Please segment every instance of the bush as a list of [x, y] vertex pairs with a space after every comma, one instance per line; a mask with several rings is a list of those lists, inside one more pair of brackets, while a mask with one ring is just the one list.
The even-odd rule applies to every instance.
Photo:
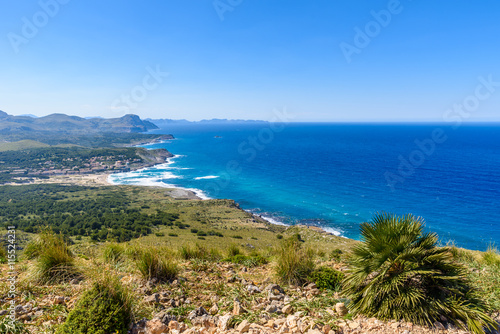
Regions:
[[50, 231], [45, 231], [40, 234], [31, 242], [27, 246], [24, 254], [29, 258], [37, 258], [34, 268], [34, 281], [43, 284], [53, 284], [68, 281], [80, 275], [75, 267], [74, 258], [65, 241], [57, 235]]
[[206, 249], [197, 244], [196, 243], [195, 247], [192, 247], [188, 245], [184, 245], [179, 248], [178, 252], [180, 257], [185, 260], [198, 259], [204, 259], [206, 255]]
[[0, 264], [8, 262], [7, 261], [7, 252], [3, 246], [3, 245], [0, 244]]
[[279, 240], [283, 239], [283, 235], [279, 234], [276, 236], [278, 240]]
[[335, 249], [331, 251], [330, 256], [331, 259], [338, 262], [341, 258], [342, 253], [343, 254], [342, 250], [338, 249]]
[[335, 291], [339, 291], [341, 287], [341, 283], [345, 275], [341, 272], [328, 267], [321, 267], [312, 272], [309, 278], [312, 281], [316, 284], [318, 288], [331, 290]]
[[16, 321], [12, 322], [10, 318], [6, 316], [0, 320], [0, 333], [17, 334], [29, 334], [29, 331], [25, 328], [23, 323], [18, 321]]
[[275, 274], [282, 283], [299, 285], [305, 283], [308, 277], [314, 270], [313, 252], [309, 250], [304, 250], [300, 241], [295, 237], [282, 241], [277, 251], [277, 262], [275, 268]]
[[234, 257], [234, 256], [242, 254], [240, 249], [237, 245], [233, 244], [232, 244], [228, 247], [227, 251], [228, 257]]
[[95, 283], [91, 289], [84, 292], [74, 309], [69, 314], [65, 323], [57, 331], [58, 334], [81, 334], [85, 333], [102, 334], [115, 333], [126, 334], [132, 318], [132, 298], [123, 287], [117, 278], [106, 277]]
[[173, 237], [178, 237], [178, 234], [173, 233], [169, 233], [168, 236]]
[[495, 247], [491, 246], [490, 246], [487, 251], [482, 254], [482, 262], [487, 265], [492, 266], [500, 266], [500, 255], [498, 251]]
[[155, 236], [160, 237], [164, 237], [165, 235], [165, 234], [161, 232], [157, 232], [156, 231]]
[[123, 246], [116, 243], [111, 243], [104, 246], [103, 253], [103, 259], [108, 262], [115, 263], [122, 261], [125, 250]]
[[267, 258], [264, 257], [260, 255], [251, 255], [249, 256], [241, 254], [238, 254], [231, 257], [229, 257], [223, 260], [223, 261], [227, 262], [231, 262], [236, 264], [240, 264], [246, 267], [255, 267], [260, 265], [267, 264], [268, 262]]
[[137, 267], [144, 278], [149, 280], [150, 279], [155, 278], [161, 281], [168, 281], [173, 279], [178, 275], [179, 269], [176, 263], [171, 260], [166, 258], [159, 249], [151, 248], [141, 251], [136, 262]]
[[243, 239], [243, 237], [239, 235], [234, 235], [236, 236], [232, 236], [232, 238], [237, 239]]
[[351, 267], [350, 272], [344, 281], [344, 292], [352, 300], [349, 307], [352, 314], [363, 314], [369, 317], [375, 317], [385, 320], [402, 320], [422, 325], [430, 325], [444, 317], [457, 326], [465, 329], [465, 324], [473, 333], [484, 333], [483, 327], [496, 328], [496, 323], [488, 316], [485, 304], [478, 299], [466, 276], [467, 270], [455, 261], [448, 247], [437, 248], [437, 235], [423, 232], [423, 220], [410, 215], [399, 217], [387, 214], [381, 214], [374, 217], [372, 223], [364, 223], [360, 226], [363, 242], [354, 248], [350, 263]]

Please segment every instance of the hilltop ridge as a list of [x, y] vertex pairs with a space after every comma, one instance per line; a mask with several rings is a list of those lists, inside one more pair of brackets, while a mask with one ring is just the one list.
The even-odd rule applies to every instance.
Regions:
[[151, 122], [141, 119], [138, 115], [128, 114], [118, 118], [111, 118], [107, 119], [101, 118], [85, 118], [58, 113], [51, 114], [43, 117], [35, 118], [28, 116], [14, 116], [0, 110], [0, 132], [9, 133], [43, 131], [77, 133], [95, 133], [100, 132], [123, 133], [132, 133], [145, 132], [159, 128]]

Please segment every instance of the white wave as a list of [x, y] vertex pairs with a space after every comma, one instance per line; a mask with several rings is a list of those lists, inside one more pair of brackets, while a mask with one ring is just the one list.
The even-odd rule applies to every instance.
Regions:
[[194, 180], [212, 179], [219, 178], [219, 176], [211, 175], [207, 176], [199, 177], [197, 177], [194, 178]]
[[263, 219], [267, 221], [272, 224], [277, 225], [286, 226], [290, 226], [286, 224], [271, 217], [262, 215], [251, 211], [252, 210], [244, 210]]
[[335, 235], [336, 236], [341, 236], [341, 232], [329, 227], [320, 227], [320, 228], [329, 233], [331, 233]]

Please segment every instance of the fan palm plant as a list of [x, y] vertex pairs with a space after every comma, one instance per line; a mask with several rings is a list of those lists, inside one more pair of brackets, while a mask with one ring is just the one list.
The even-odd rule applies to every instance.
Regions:
[[495, 328], [496, 324], [487, 313], [486, 306], [477, 298], [466, 277], [466, 269], [454, 261], [448, 247], [437, 247], [437, 234], [424, 232], [422, 218], [411, 215], [400, 217], [389, 214], [377, 214], [370, 223], [364, 223], [360, 226], [363, 242], [354, 249], [350, 260], [351, 270], [343, 283], [345, 292], [351, 300], [349, 307], [352, 313], [385, 319], [403, 320], [423, 325], [430, 325], [444, 317], [450, 322], [461, 328], [467, 328], [475, 333], [484, 333], [483, 327]]

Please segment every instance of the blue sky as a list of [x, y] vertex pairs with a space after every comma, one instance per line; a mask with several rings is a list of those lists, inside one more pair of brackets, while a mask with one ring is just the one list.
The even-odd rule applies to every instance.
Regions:
[[[133, 112], [143, 117], [199, 120], [209, 118], [273, 119], [273, 110], [286, 108], [296, 121], [442, 121], [451, 115], [453, 105], [472, 101], [481, 78], [500, 83], [500, 1], [425, 1], [421, 0], [381, 1], [323, 0], [311, 1], [259, 0], [186, 0], [141, 1], [49, 0], [0, 1], [0, 109], [12, 114], [34, 114], [39, 116], [57, 112], [83, 116], [116, 117]], [[500, 84], [482, 88], [482, 99], [461, 117], [467, 121], [500, 121]], [[345, 56], [345, 45], [356, 48], [356, 52]], [[358, 30], [367, 35], [364, 40], [355, 41]]]

